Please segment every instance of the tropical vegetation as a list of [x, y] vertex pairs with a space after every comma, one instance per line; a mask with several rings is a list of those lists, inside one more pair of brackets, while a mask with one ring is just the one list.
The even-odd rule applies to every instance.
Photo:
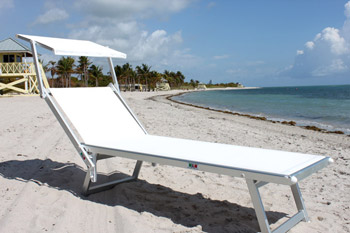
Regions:
[[[104, 75], [102, 67], [94, 64], [88, 57], [82, 56], [78, 58], [76, 63], [75, 58], [67, 56], [69, 57], [62, 57], [57, 61], [50, 61], [45, 65], [43, 67], [49, 78], [50, 87], [76, 87], [99, 86], [105, 86], [112, 82], [111, 74]], [[131, 64], [126, 63], [123, 65], [116, 65], [114, 68], [116, 74], [118, 78], [118, 82], [121, 88], [125, 90], [130, 90], [137, 85], [142, 86], [144, 90], [155, 90], [157, 86], [157, 83], [168, 83], [171, 89], [192, 89], [198, 86], [199, 82], [198, 80], [190, 79], [190, 82], [185, 82], [185, 77], [180, 70], [175, 72], [165, 69], [163, 73], [153, 70], [152, 67], [146, 64], [142, 64], [133, 68]], [[214, 87], [219, 84], [212, 84], [210, 80], [209, 86]], [[220, 84], [221, 86], [226, 84]]]

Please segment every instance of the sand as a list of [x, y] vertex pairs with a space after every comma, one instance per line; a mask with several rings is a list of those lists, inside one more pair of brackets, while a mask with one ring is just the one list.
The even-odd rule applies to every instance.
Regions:
[[[1, 119], [0, 124], [0, 232], [191, 232], [255, 232], [259, 230], [246, 184], [244, 179], [160, 165], [154, 167], [147, 163], [141, 169], [139, 181], [119, 185], [108, 191], [84, 197], [80, 193], [86, 168], [77, 153], [45, 102], [38, 97], [0, 98]], [[350, 154], [350, 137], [343, 135], [327, 134], [290, 126], [195, 108], [171, 102], [164, 97], [177, 91], [147, 93], [122, 93], [126, 100], [150, 134], [160, 135], [247, 146], [331, 156], [335, 160], [333, 164], [300, 182], [301, 188], [311, 222], [301, 222], [289, 232], [350, 232], [350, 172], [349, 168]], [[296, 211], [290, 189], [285, 186], [270, 184], [260, 189], [270, 222], [274, 228]], [[134, 161], [116, 158], [99, 162], [99, 179], [111, 175], [119, 178], [133, 171]]]

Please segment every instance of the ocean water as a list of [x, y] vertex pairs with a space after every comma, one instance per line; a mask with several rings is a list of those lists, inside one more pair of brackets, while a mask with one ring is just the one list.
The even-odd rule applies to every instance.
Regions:
[[294, 87], [272, 87], [253, 89], [231, 90], [218, 90], [193, 92], [174, 97], [175, 100], [200, 106], [208, 107], [220, 110], [227, 110], [232, 112], [243, 113], [258, 116], [263, 116], [270, 120], [285, 121], [295, 121], [297, 125], [304, 126], [309, 125], [332, 131], [339, 130], [350, 135], [350, 85], [340, 85], [338, 86], [316, 86]]

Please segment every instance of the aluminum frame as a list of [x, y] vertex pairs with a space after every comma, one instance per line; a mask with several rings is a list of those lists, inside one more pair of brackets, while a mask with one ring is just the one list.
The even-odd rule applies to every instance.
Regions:
[[[93, 186], [90, 184], [97, 182], [97, 161], [103, 159], [113, 157], [108, 155], [102, 156], [97, 156], [89, 152], [78, 138], [61, 112], [49, 89], [45, 88], [39, 66], [37, 51], [36, 45], [37, 45], [36, 41], [30, 40], [34, 61], [36, 72], [39, 82], [38, 82], [40, 94], [40, 97], [44, 99], [57, 119], [72, 143], [85, 164], [86, 164], [87, 168], [86, 174], [82, 188], [82, 194], [87, 195], [101, 191], [109, 189], [120, 183], [131, 181], [137, 179], [142, 165], [142, 161], [137, 161], [135, 168], [132, 175], [126, 179], [116, 180]], [[109, 85], [113, 90], [132, 116], [137, 122], [145, 133], [146, 135], [147, 132], [130, 109], [122, 98], [118, 93], [120, 92], [113, 64], [112, 58], [108, 57], [108, 61], [110, 68], [110, 72], [114, 83]], [[37, 43], [42, 47], [51, 51], [52, 49], [40, 43]], [[26, 38], [20, 37], [22, 39], [27, 40]]]
[[[112, 156], [145, 161], [153, 163], [175, 166], [175, 167], [188, 168], [188, 163], [193, 163], [198, 164], [198, 171], [202, 171], [238, 177], [255, 180], [267, 183], [273, 183], [287, 185], [293, 185], [300, 181], [293, 175], [289, 176], [285, 176], [280, 174], [269, 173], [243, 169], [239, 168], [228, 167], [204, 163], [199, 161], [194, 161], [184, 160], [160, 156], [152, 154], [139, 153], [131, 151], [127, 151], [111, 148], [102, 147], [95, 145], [83, 144], [86, 149], [91, 153], [100, 156]], [[310, 168], [317, 167], [320, 169], [327, 166], [330, 162], [329, 158], [327, 157], [312, 165]], [[308, 170], [304, 170], [304, 173], [308, 173]], [[264, 183], [260, 183], [260, 186], [264, 185]]]
[[[312, 174], [310, 170], [314, 172], [323, 168], [332, 162], [331, 158], [326, 157], [313, 165], [301, 170], [294, 174], [288, 177], [276, 174], [253, 171], [237, 168], [231, 168], [209, 164], [201, 163], [197, 161], [190, 161], [177, 159], [173, 159], [149, 154], [145, 154], [102, 147], [84, 144], [88, 151], [98, 156], [113, 156], [162, 164], [184, 168], [188, 168], [188, 163], [194, 163], [198, 164], [198, 171], [202, 171], [244, 178], [246, 182], [256, 214], [260, 229], [262, 233], [279, 233], [286, 232], [301, 221], [309, 222], [309, 220], [298, 182], [303, 179]], [[274, 230], [271, 230], [266, 214], [261, 196], [259, 190], [259, 188], [270, 183], [282, 184], [290, 186], [298, 212]], [[135, 180], [131, 178], [126, 178], [124, 182]], [[296, 177], [300, 177], [299, 181]]]
[[[327, 157], [314, 164], [299, 171], [289, 176], [247, 170], [239, 168], [226, 167], [209, 164], [201, 163], [197, 161], [188, 161], [163, 157], [150, 154], [144, 154], [101, 147], [94, 145], [87, 145], [81, 142], [76, 135], [59, 109], [49, 89], [45, 89], [40, 71], [35, 41], [30, 39], [37, 76], [39, 80], [39, 85], [40, 95], [47, 103], [69, 138], [87, 167], [87, 171], [83, 185], [83, 194], [87, 195], [109, 189], [120, 183], [133, 181], [137, 179], [143, 162], [146, 161], [180, 167], [188, 168], [188, 163], [194, 162], [200, 165], [198, 170], [245, 178], [260, 228], [262, 233], [269, 233], [273, 232], [278, 233], [285, 232], [301, 221], [309, 221], [304, 202], [299, 187], [298, 182], [315, 172], [325, 167], [333, 160]], [[270, 228], [259, 190], [259, 188], [269, 183], [276, 183], [290, 186], [298, 212], [288, 220], [273, 231]], [[133, 173], [130, 177], [92, 186], [97, 180], [97, 161], [117, 156], [137, 160]], [[112, 59], [108, 58], [111, 73], [113, 80], [113, 84], [109, 84], [113, 91], [124, 105], [131, 115], [147, 135], [147, 132], [132, 111], [121, 97], [116, 75], [114, 69]], [[47, 47], [39, 43], [39, 45], [47, 49]]]

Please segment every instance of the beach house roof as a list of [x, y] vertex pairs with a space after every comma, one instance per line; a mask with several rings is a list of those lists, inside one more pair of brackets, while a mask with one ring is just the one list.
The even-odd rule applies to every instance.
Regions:
[[5, 53], [3, 52], [10, 53], [25, 53], [32, 54], [31, 50], [27, 47], [21, 44], [15, 40], [11, 38], [10, 38], [0, 41], [0, 53]]

